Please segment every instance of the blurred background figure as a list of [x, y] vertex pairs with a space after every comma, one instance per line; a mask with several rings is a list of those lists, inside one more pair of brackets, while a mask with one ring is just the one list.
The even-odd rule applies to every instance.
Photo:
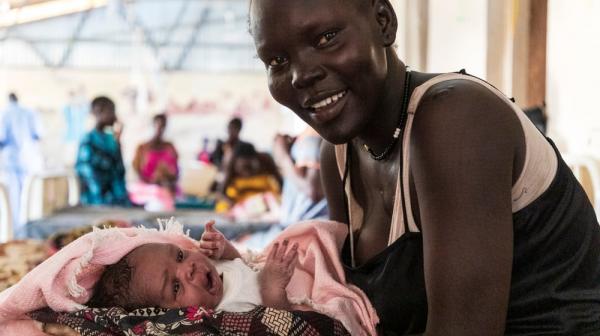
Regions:
[[130, 204], [125, 185], [125, 170], [122, 158], [120, 142], [122, 128], [119, 124], [113, 129], [117, 121], [114, 102], [109, 98], [101, 96], [94, 99], [91, 104], [91, 111], [96, 120], [95, 128], [84, 136], [79, 147], [75, 169], [80, 180], [81, 190], [81, 205], [115, 205], [126, 206]]
[[530, 107], [523, 110], [526, 115], [540, 131], [545, 135], [547, 134], [547, 128], [548, 120], [547, 115], [545, 111], [546, 109], [546, 105], [544, 101], [542, 105]]
[[219, 189], [221, 200], [217, 203], [215, 211], [220, 212], [224, 212], [229, 211], [233, 217], [237, 220], [266, 215], [273, 216], [279, 216], [279, 207], [278, 200], [280, 196], [281, 188], [281, 178], [277, 172], [273, 172], [270, 168], [263, 165], [264, 160], [255, 149], [253, 145], [246, 143], [238, 143], [234, 148], [226, 170], [224, 182]]
[[90, 109], [89, 101], [85, 99], [83, 87], [78, 89], [69, 91], [69, 99], [67, 103], [63, 108], [63, 113], [66, 127], [65, 134], [65, 143], [74, 143], [78, 144], [81, 139], [86, 133], [86, 121], [88, 117]]
[[178, 158], [178, 154], [174, 146], [171, 142], [165, 141], [163, 137], [167, 126], [167, 116], [164, 114], [160, 114], [153, 117], [154, 134], [150, 140], [141, 144], [137, 147], [133, 161], [133, 167], [140, 179], [140, 183], [132, 184], [129, 188], [130, 197], [133, 202], [139, 204], [146, 204], [150, 203], [160, 205], [161, 210], [167, 209], [172, 210], [174, 207], [174, 199], [178, 191], [177, 183], [179, 175]]
[[158, 185], [166, 188], [173, 193], [176, 193], [178, 175], [179, 171], [177, 162], [178, 156], [176, 149], [172, 143], [164, 140], [163, 136], [167, 125], [167, 116], [164, 114], [158, 114], [153, 119], [154, 133], [152, 137], [149, 141], [138, 146], [134, 157], [133, 166], [142, 181], [146, 183]]
[[242, 243], [245, 247], [257, 250], [264, 248], [270, 242], [284, 229], [288, 226], [303, 220], [316, 219], [328, 219], [328, 213], [327, 202], [324, 196], [320, 176], [320, 148], [322, 139], [312, 128], [307, 127], [301, 134], [294, 138], [288, 135], [278, 134], [275, 138], [273, 146], [274, 159], [283, 174], [283, 189], [281, 199], [281, 213], [278, 224], [273, 226], [265, 232], [258, 232], [251, 235]]
[[24, 182], [27, 175], [39, 171], [43, 168], [43, 160], [41, 152], [38, 145], [40, 138], [41, 126], [37, 114], [32, 110], [26, 108], [20, 105], [16, 94], [10, 93], [8, 97], [9, 102], [5, 109], [0, 113], [0, 146], [1, 152], [0, 166], [2, 170], [3, 182], [7, 186], [13, 219], [13, 226], [16, 228], [22, 224], [19, 219], [21, 194]]
[[211, 154], [208, 148], [209, 146], [209, 139], [205, 136], [202, 141], [202, 148], [200, 152], [198, 154], [196, 159], [201, 162], [206, 163], [211, 163]]
[[328, 217], [327, 204], [322, 189], [320, 177], [320, 149], [322, 138], [311, 128], [307, 127], [296, 139], [286, 135], [276, 135], [273, 152], [275, 161], [281, 169], [284, 180], [282, 199], [282, 208], [281, 225], [285, 227], [298, 221], [312, 219]]
[[231, 157], [234, 151], [235, 146], [239, 144], [248, 145], [249, 143], [242, 141], [239, 137], [243, 125], [241, 118], [234, 117], [228, 122], [227, 128], [228, 138], [224, 141], [218, 140], [215, 148], [211, 155], [211, 162], [215, 165], [222, 171], [226, 168]]

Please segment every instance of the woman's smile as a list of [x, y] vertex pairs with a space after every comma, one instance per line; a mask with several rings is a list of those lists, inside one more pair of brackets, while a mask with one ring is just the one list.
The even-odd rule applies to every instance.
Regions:
[[315, 122], [319, 124], [323, 124], [332, 120], [336, 118], [342, 111], [344, 106], [345, 106], [347, 90], [345, 90], [322, 98], [318, 98], [309, 100], [310, 105], [309, 109], [311, 109], [310, 116]]

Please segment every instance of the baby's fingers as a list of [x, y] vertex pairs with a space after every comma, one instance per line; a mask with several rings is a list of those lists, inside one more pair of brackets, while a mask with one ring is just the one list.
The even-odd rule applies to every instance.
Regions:
[[201, 240], [204, 241], [222, 241], [224, 238], [222, 234], [218, 232], [204, 232], [201, 237]]
[[274, 243], [267, 257], [267, 260], [272, 260], [276, 259], [276, 257], [279, 253], [278, 254], [279, 247], [279, 243], [277, 242], [275, 243]]
[[289, 250], [284, 257], [282, 261], [286, 266], [287, 266], [288, 270], [293, 270], [295, 267], [298, 261], [298, 245], [294, 244]]
[[215, 256], [214, 255], [215, 251], [211, 249], [199, 248], [199, 251], [203, 254], [209, 257]]
[[205, 224], [205, 232], [212, 232], [219, 231], [214, 228], [215, 222], [214, 220], [211, 220], [206, 223]]
[[286, 238], [282, 243], [278, 250], [276, 255], [275, 256], [276, 259], [282, 261], [284, 260], [285, 255], [286, 255], [288, 250], [287, 250], [289, 242]]
[[291, 248], [287, 251], [283, 257], [283, 261], [288, 262], [290, 262], [297, 258], [298, 254], [298, 244], [296, 243], [294, 243]]
[[212, 241], [208, 241], [202, 240], [201, 242], [200, 240], [199, 247], [202, 249], [208, 249], [212, 250], [214, 249], [218, 249], [220, 245], [219, 242]]

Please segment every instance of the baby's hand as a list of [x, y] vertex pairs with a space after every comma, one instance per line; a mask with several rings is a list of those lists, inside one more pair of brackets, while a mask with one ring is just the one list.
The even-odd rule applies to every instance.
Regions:
[[202, 253], [211, 258], [216, 260], [223, 259], [229, 259], [231, 260], [240, 257], [239, 253], [231, 243], [227, 240], [223, 234], [214, 227], [215, 223], [213, 219], [205, 224], [205, 230], [201, 237], [199, 248]]
[[299, 244], [295, 243], [288, 251], [288, 241], [284, 239], [283, 244], [275, 243], [268, 256], [265, 265], [260, 274], [260, 278], [261, 297], [265, 306], [280, 309], [289, 309], [290, 306], [285, 289], [289, 283], [297, 262], [298, 254], [297, 249]]
[[285, 289], [289, 282], [294, 271], [298, 257], [298, 244], [294, 243], [288, 250], [289, 241], [285, 240], [281, 244], [278, 242], [274, 244], [268, 256], [264, 267], [261, 273], [262, 274], [261, 279], [264, 287], [276, 287], [279, 289]]

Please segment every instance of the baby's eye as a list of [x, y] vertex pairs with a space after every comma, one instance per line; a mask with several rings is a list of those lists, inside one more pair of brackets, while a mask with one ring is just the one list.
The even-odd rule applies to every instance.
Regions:
[[184, 254], [182, 250], [180, 248], [179, 251], [178, 250], [176, 261], [178, 262], [182, 262], [184, 258]]
[[181, 286], [179, 281], [177, 279], [173, 284], [173, 292], [176, 297], [180, 289], [180, 285]]
[[268, 66], [271, 67], [277, 67], [287, 63], [287, 58], [282, 56], [275, 56], [277, 57], [273, 57], [269, 62]]
[[320, 38], [317, 44], [317, 46], [321, 47], [324, 46], [336, 37], [338, 32], [336, 31], [331, 31], [323, 34]]

